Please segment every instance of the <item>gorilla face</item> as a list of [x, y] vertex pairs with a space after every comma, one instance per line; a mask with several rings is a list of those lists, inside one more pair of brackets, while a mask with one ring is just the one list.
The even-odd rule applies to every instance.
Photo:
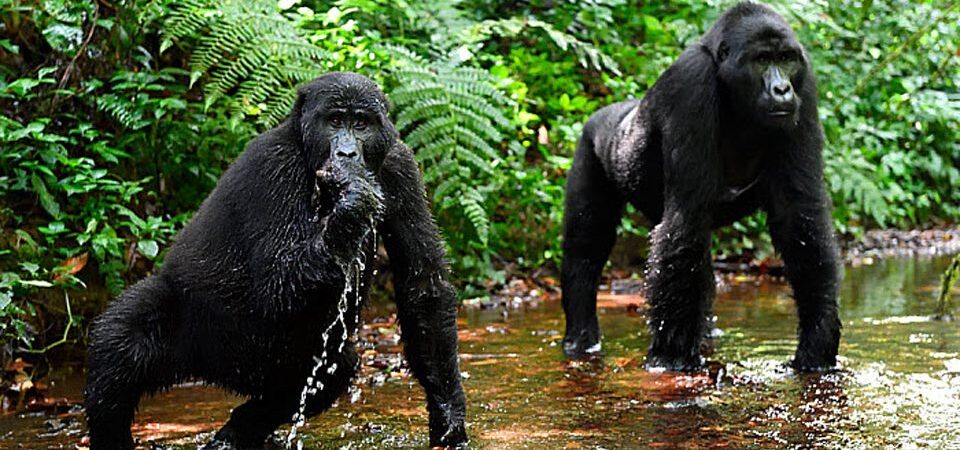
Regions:
[[387, 153], [398, 134], [386, 115], [390, 105], [377, 85], [366, 77], [350, 73], [333, 73], [322, 77], [301, 88], [299, 94], [297, 111], [304, 148], [317, 161], [359, 159], [370, 170], [376, 174], [379, 170]]
[[767, 128], [792, 129], [798, 122], [802, 97], [797, 92], [806, 74], [806, 61], [802, 48], [787, 25], [773, 20], [769, 17], [762, 16], [741, 22], [740, 32], [732, 33], [721, 43], [717, 53], [719, 64], [719, 75], [725, 89], [729, 91], [736, 110], [752, 112], [753, 122]]

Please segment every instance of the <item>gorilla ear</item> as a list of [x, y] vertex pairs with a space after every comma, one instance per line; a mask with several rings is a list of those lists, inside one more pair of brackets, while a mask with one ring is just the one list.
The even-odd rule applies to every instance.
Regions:
[[393, 123], [389, 118], [386, 112], [384, 112], [381, 118], [382, 128], [385, 134], [391, 139], [399, 139], [399, 132], [396, 128]]
[[305, 110], [309, 108], [307, 104], [308, 99], [314, 94], [314, 90], [308, 85], [298, 87], [295, 101], [287, 120], [289, 129], [295, 137], [295, 140], [302, 145], [304, 141], [304, 136], [308, 133], [307, 126], [304, 120]]
[[310, 89], [306, 86], [303, 86], [297, 89], [297, 94], [295, 102], [290, 115], [296, 122], [299, 122], [303, 112], [303, 108], [307, 97], [310, 93]]
[[729, 55], [729, 48], [728, 44], [723, 40], [718, 46], [715, 56], [715, 60], [717, 64], [719, 64], [725, 61]]

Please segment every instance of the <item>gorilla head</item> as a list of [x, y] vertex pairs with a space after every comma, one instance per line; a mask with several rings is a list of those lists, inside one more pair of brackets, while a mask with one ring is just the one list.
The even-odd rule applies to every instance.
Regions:
[[374, 173], [378, 173], [387, 153], [399, 135], [387, 116], [390, 104], [376, 83], [361, 75], [353, 73], [334, 72], [321, 77], [300, 88], [297, 102], [294, 108], [295, 120], [298, 124], [304, 150], [308, 152], [310, 161], [325, 161], [329, 159], [361, 159], [366, 167]]
[[790, 28], [778, 14], [761, 5], [753, 4], [740, 4], [727, 12], [720, 20], [723, 26], [715, 28], [704, 40], [714, 57], [721, 83], [721, 89], [733, 110], [748, 114], [744, 119], [767, 128], [788, 129], [795, 127], [798, 121], [802, 100], [801, 90], [803, 81], [807, 78], [808, 64], [803, 48]]

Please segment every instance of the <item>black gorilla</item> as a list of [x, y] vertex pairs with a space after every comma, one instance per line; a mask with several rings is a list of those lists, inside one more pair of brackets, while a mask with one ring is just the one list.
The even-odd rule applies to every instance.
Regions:
[[[313, 383], [324, 387], [307, 401], [307, 416], [327, 409], [348, 386], [358, 358], [347, 336], [355, 327], [366, 287], [355, 287], [369, 275], [361, 267], [374, 255], [375, 235], [382, 236], [392, 264], [406, 355], [413, 372], [426, 391], [431, 445], [455, 445], [465, 442], [465, 401], [458, 368], [455, 289], [448, 283], [443, 247], [428, 207], [417, 163], [387, 117], [388, 102], [375, 83], [355, 73], [331, 73], [299, 88], [297, 101], [287, 121], [253, 140], [225, 174], [190, 223], [179, 233], [159, 272], [126, 290], [96, 322], [91, 333], [86, 403], [92, 450], [133, 448], [130, 426], [141, 394], [159, 391], [194, 377], [251, 398], [235, 410], [208, 448], [259, 448], [279, 425], [292, 421], [316, 356], [327, 353], [326, 364]], [[321, 334], [332, 324], [325, 348]]]
[[645, 286], [650, 305], [649, 326], [653, 335], [646, 366], [689, 371], [701, 366], [700, 348], [715, 291], [710, 254], [712, 231], [762, 207], [766, 212], [774, 244], [783, 257], [799, 313], [799, 343], [792, 365], [801, 371], [835, 366], [841, 325], [837, 314], [838, 256], [822, 174], [822, 130], [817, 117], [817, 90], [804, 50], [783, 18], [764, 5], [743, 2], [726, 11], [700, 41], [687, 48], [641, 100], [627, 101], [599, 109], [585, 126], [567, 181], [562, 270], [563, 304], [567, 322], [563, 348], [567, 356], [580, 356], [600, 350], [600, 334], [596, 313], [596, 292], [599, 276], [613, 245], [624, 205], [627, 200], [658, 225], [654, 228]]

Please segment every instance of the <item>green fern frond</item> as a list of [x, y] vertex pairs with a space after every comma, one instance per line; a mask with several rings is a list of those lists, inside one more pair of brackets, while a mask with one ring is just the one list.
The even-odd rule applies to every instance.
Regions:
[[291, 109], [291, 105], [295, 102], [297, 94], [295, 90], [287, 90], [287, 91], [279, 95], [272, 97], [266, 105], [266, 110], [264, 114], [264, 121], [268, 123], [278, 123], [284, 119], [289, 113]]
[[416, 151], [418, 161], [424, 166], [424, 179], [429, 185], [436, 183], [433, 196], [436, 207], [442, 212], [456, 208], [474, 230], [483, 245], [487, 243], [490, 226], [489, 212], [485, 208], [486, 198], [477, 187], [495, 183], [497, 176], [495, 169], [501, 158], [499, 149], [503, 147], [503, 137], [507, 130], [513, 131], [513, 126], [501, 111], [514, 105], [498, 86], [496, 78], [480, 69], [441, 64], [400, 65], [394, 72], [399, 86], [388, 95], [397, 109], [395, 125], [405, 136], [404, 141]]
[[502, 141], [502, 134], [489, 122], [484, 120], [484, 117], [479, 113], [469, 108], [454, 104], [449, 106], [454, 114], [463, 116], [471, 121], [475, 125], [475, 129], [482, 137], [485, 142], [498, 142]]
[[431, 143], [438, 140], [455, 128], [457, 122], [456, 117], [449, 114], [445, 114], [427, 120], [414, 128], [412, 132], [409, 133], [405, 139], [406, 143], [416, 149], [429, 147]]
[[460, 204], [463, 208], [465, 214], [476, 232], [478, 237], [483, 245], [487, 246], [490, 227], [490, 221], [483, 206], [483, 196], [476, 189], [471, 189], [464, 192], [460, 199]]
[[434, 202], [440, 202], [444, 199], [453, 197], [455, 192], [460, 191], [465, 180], [464, 180], [457, 176], [453, 176], [447, 178], [439, 184], [437, 186], [434, 191]]
[[182, 0], [179, 4], [170, 14], [166, 19], [164, 31], [165, 37], [180, 40], [187, 37], [196, 35], [199, 31], [208, 25], [211, 15], [219, 15], [219, 11], [215, 9], [211, 9], [208, 1], [202, 0]]
[[[445, 158], [434, 164], [434, 170], [425, 171], [424, 176], [425, 183], [431, 184], [435, 184], [439, 179], [443, 178], [447, 181], [455, 180], [457, 178], [460, 169], [455, 160], [449, 158]], [[436, 189], [435, 191], [435, 198], [436, 196]]]
[[417, 122], [445, 113], [449, 107], [448, 102], [435, 98], [427, 97], [417, 101], [415, 103], [399, 112], [396, 116], [394, 123], [398, 130], [404, 131]]
[[393, 56], [396, 62], [400, 63], [407, 68], [410, 69], [423, 65], [424, 59], [419, 55], [413, 51], [405, 47], [389, 44], [380, 44], [379, 46], [389, 54]]
[[258, 121], [267, 126], [275, 125], [286, 116], [295, 98], [291, 93], [296, 84], [320, 75], [331, 58], [327, 51], [310, 43], [310, 32], [302, 29], [296, 22], [280, 13], [276, 1], [262, 0], [175, 0], [171, 13], [165, 20], [165, 40], [180, 42], [196, 38], [190, 62], [192, 72], [208, 76], [204, 88], [207, 105], [224, 96], [236, 94], [235, 107], [246, 113], [259, 113]]
[[462, 147], [458, 147], [456, 151], [456, 155], [458, 159], [472, 167], [473, 167], [489, 175], [494, 175], [494, 171], [487, 161], [482, 159], [474, 153], [469, 151], [464, 151]]
[[466, 152], [474, 156], [477, 160], [482, 160], [486, 162], [485, 166], [500, 158], [498, 152], [488, 143], [481, 138], [468, 126], [457, 126], [454, 129], [458, 142], [462, 144], [462, 150], [474, 150]]
[[466, 92], [475, 95], [486, 97], [492, 99], [495, 104], [502, 105], [510, 104], [511, 102], [496, 86], [489, 73], [478, 69], [468, 68], [458, 68], [458, 69], [439, 74], [438, 77], [444, 84], [455, 86], [462, 92]]
[[[398, 79], [402, 86], [393, 90], [390, 94], [390, 98], [395, 106], [402, 105], [407, 105], [421, 100], [432, 99], [436, 99], [447, 102], [445, 92], [443, 86], [435, 82], [429, 82], [422, 80], [412, 79], [407, 76], [410, 74], [399, 74]], [[425, 76], [430, 76], [433, 74], [429, 74]]]
[[416, 158], [420, 163], [433, 161], [447, 155], [451, 155], [456, 151], [458, 144], [456, 140], [451, 136], [443, 136], [429, 146], [422, 149], [416, 153]]
[[131, 105], [130, 101], [114, 94], [106, 94], [95, 97], [95, 106], [101, 111], [105, 112], [114, 118], [122, 125], [127, 128], [135, 130], [143, 127], [150, 123], [144, 119], [142, 109]]

